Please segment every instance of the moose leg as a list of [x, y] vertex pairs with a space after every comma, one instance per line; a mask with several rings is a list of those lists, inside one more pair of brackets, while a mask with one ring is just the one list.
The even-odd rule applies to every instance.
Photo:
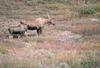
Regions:
[[25, 35], [25, 32], [23, 32], [19, 35], [22, 37], [26, 36]]
[[39, 29], [37, 29], [37, 33], [39, 36]]
[[12, 38], [16, 38], [20, 37], [16, 34], [11, 35], [14, 37]]
[[41, 30], [37, 29], [37, 34], [40, 35], [40, 31]]
[[37, 33], [38, 35], [42, 34], [42, 27], [40, 27], [37, 29]]
[[39, 30], [40, 34], [42, 34], [42, 27], [40, 27]]

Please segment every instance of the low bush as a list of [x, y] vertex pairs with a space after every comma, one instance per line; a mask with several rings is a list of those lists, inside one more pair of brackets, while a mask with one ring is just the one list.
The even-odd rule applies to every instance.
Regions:
[[95, 66], [95, 62], [91, 60], [84, 60], [86, 61], [82, 61], [80, 64], [80, 68], [94, 68]]
[[2, 46], [1, 48], [0, 46], [0, 53], [2, 54], [6, 54], [8, 52], [7, 48]]
[[100, 3], [99, 3], [95, 5], [94, 8], [96, 11], [100, 12]]
[[74, 63], [73, 62], [70, 66], [72, 67], [70, 68], [97, 68], [99, 67], [95, 65], [97, 64], [100, 63], [92, 60], [85, 60], [80, 62]]
[[55, 3], [51, 4], [47, 4], [46, 7], [49, 9], [62, 9], [66, 8], [66, 5], [59, 3]]
[[96, 15], [100, 20], [100, 13], [96, 13]]
[[88, 7], [84, 7], [80, 9], [79, 8], [79, 13], [82, 15], [92, 15], [96, 13], [96, 10], [93, 8]]
[[68, 1], [66, 0], [60, 0], [62, 1], [58, 0], [25, 0], [25, 4], [31, 6], [33, 6], [39, 4], [46, 4], [59, 3], [66, 3]]

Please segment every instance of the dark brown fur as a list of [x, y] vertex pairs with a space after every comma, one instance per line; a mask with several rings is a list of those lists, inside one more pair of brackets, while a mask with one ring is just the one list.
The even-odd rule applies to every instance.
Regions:
[[44, 26], [44, 25], [48, 24], [46, 25], [55, 25], [54, 22], [53, 24], [51, 19], [39, 18], [37, 18], [33, 20], [21, 21], [20, 24], [27, 25], [27, 29], [30, 30], [37, 30], [37, 34], [39, 35], [42, 34], [42, 30]]

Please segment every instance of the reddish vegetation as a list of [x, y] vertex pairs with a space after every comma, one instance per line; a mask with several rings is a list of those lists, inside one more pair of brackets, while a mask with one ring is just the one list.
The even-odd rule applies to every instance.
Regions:
[[60, 45], [53, 44], [49, 44], [45, 43], [47, 44], [39, 44], [35, 46], [35, 49], [44, 49], [56, 51], [56, 50], [60, 50], [64, 51], [62, 50], [67, 51], [76, 50], [80, 50], [80, 46], [78, 45], [73, 44], [69, 43], [64, 44]]
[[99, 28], [100, 24], [98, 22], [94, 22], [88, 21], [83, 20], [82, 22], [77, 20], [74, 20], [74, 22], [69, 22], [70, 25], [73, 25], [67, 28], [67, 29], [76, 33], [81, 34], [89, 33], [89, 32], [93, 34], [98, 34], [100, 29], [100, 26]]

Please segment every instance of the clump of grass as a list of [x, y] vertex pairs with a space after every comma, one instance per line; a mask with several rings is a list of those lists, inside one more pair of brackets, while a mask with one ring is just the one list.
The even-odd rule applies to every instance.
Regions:
[[96, 63], [96, 62], [92, 60], [83, 60], [83, 61], [72, 64], [71, 63], [71, 68], [95, 68], [96, 66], [95, 67]]
[[94, 66], [95, 62], [91, 60], [85, 60], [81, 62], [80, 65], [81, 68], [92, 68]]
[[97, 68], [100, 67], [95, 65], [99, 64], [99, 62], [93, 59], [97, 58], [95, 57], [93, 52], [92, 51], [88, 52], [90, 51], [83, 51], [85, 52], [80, 52], [78, 53], [84, 57], [80, 59], [82, 60], [81, 61], [68, 64], [72, 67], [70, 68]]
[[2, 54], [6, 54], [8, 51], [6, 47], [1, 46], [0, 49], [0, 53]]
[[83, 35], [84, 33], [84, 35], [91, 36], [92, 35], [92, 31], [89, 29], [85, 29], [81, 31]]
[[79, 9], [79, 13], [82, 15], [92, 15], [96, 13], [96, 10], [94, 8], [88, 7], [84, 7]]
[[4, 63], [0, 64], [0, 68], [38, 68], [38, 65], [37, 67], [36, 62], [26, 63], [27, 62], [19, 63], [21, 62], [17, 63], [16, 61], [18, 60], [14, 61], [14, 63]]
[[65, 5], [61, 3], [54, 3], [52, 4], [48, 4], [45, 6], [49, 9], [62, 9], [66, 8], [66, 5]]
[[35, 5], [40, 4], [52, 3], [54, 1], [48, 0], [25, 0], [25, 4], [29, 6], [35, 6], [33, 5], [37, 6]]
[[100, 20], [100, 13], [96, 13], [96, 15]]
[[100, 12], [100, 3], [99, 3], [95, 5], [94, 8], [96, 11]]

